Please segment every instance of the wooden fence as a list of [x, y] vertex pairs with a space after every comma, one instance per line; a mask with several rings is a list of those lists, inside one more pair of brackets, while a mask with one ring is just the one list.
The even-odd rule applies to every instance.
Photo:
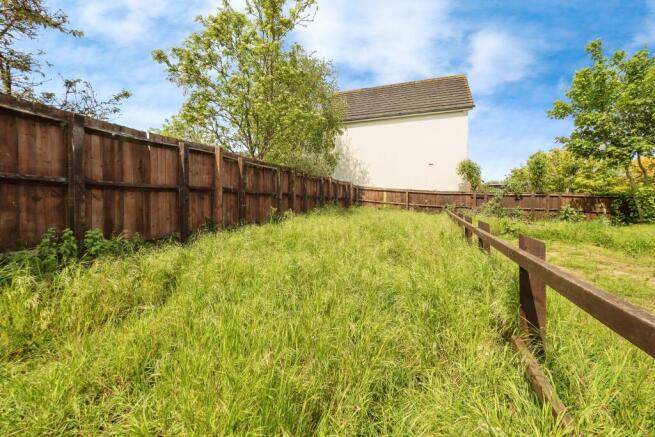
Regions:
[[[495, 196], [489, 193], [457, 192], [412, 190], [366, 187], [358, 187], [358, 202], [364, 205], [373, 206], [391, 205], [407, 209], [430, 211], [439, 211], [449, 206], [459, 209], [472, 209], [479, 208]], [[501, 203], [504, 208], [515, 208], [537, 216], [558, 213], [565, 205], [581, 209], [587, 217], [591, 218], [603, 215], [612, 215], [612, 203], [615, 198], [611, 196], [598, 196], [583, 194], [561, 193], [535, 194], [528, 193], [517, 195], [503, 195]]]
[[546, 353], [547, 348], [544, 344], [547, 314], [546, 297], [546, 285], [550, 287], [619, 335], [651, 356], [655, 358], [655, 316], [637, 306], [626, 301], [572, 275], [545, 261], [545, 246], [543, 242], [523, 235], [519, 236], [519, 248], [492, 235], [488, 224], [480, 221], [477, 227], [473, 225], [471, 217], [448, 211], [449, 216], [464, 229], [464, 235], [471, 244], [472, 236], [477, 236], [479, 248], [488, 253], [492, 247], [518, 265], [519, 269], [519, 325], [524, 335], [512, 339], [518, 351], [528, 364], [527, 371], [531, 383], [540, 398], [551, 406], [554, 414], [567, 424], [570, 420], [563, 405], [541, 370], [532, 352], [539, 357]]
[[223, 228], [243, 223], [258, 223], [268, 220], [272, 210], [304, 212], [329, 202], [350, 206], [354, 191], [352, 184], [317, 177], [250, 159], [216, 148], [152, 134], [0, 95], [0, 250], [13, 250], [35, 245], [48, 228], [71, 228], [79, 240], [88, 229], [101, 229], [106, 236], [138, 233], [147, 240], [177, 234], [183, 239], [210, 221]]

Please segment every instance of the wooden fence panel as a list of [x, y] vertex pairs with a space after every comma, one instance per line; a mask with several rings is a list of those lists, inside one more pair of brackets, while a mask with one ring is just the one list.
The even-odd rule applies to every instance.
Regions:
[[[355, 192], [358, 204], [376, 207], [384, 205], [393, 205], [408, 209], [412, 209], [430, 212], [437, 212], [449, 206], [459, 209], [464, 208], [479, 208], [495, 197], [493, 193], [447, 192], [416, 190], [407, 190], [367, 187], [356, 187]], [[588, 218], [612, 214], [612, 203], [615, 197], [562, 193], [536, 194], [516, 194], [504, 195], [501, 199], [501, 205], [505, 208], [518, 209], [537, 217], [556, 214], [566, 205], [581, 209]]]
[[0, 172], [4, 177], [0, 186], [0, 248], [15, 249], [36, 244], [44, 232], [50, 227], [62, 228], [67, 225], [66, 207], [68, 155], [66, 145], [66, 119], [44, 119], [26, 114], [12, 113], [2, 108], [0, 112]]

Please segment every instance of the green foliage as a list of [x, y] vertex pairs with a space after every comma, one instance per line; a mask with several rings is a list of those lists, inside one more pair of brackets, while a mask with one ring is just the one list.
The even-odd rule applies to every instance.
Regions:
[[510, 173], [505, 180], [505, 186], [504, 191], [508, 193], [512, 193], [517, 194], [525, 193], [531, 191], [530, 182], [528, 172], [525, 167], [513, 168]]
[[524, 218], [526, 214], [519, 208], [507, 208], [502, 205], [504, 193], [502, 192], [498, 192], [482, 206], [480, 212], [486, 216], [499, 217], [504, 217], [516, 220]]
[[559, 215], [559, 219], [568, 222], [578, 222], [584, 220], [584, 215], [581, 209], [573, 207], [569, 205], [564, 205], [560, 210]]
[[533, 192], [540, 193], [571, 192], [601, 194], [616, 192], [621, 187], [621, 180], [615, 168], [610, 165], [609, 161], [579, 158], [566, 149], [555, 148], [545, 152], [539, 151], [529, 157], [525, 166], [513, 169], [505, 181], [506, 192], [515, 193]]
[[266, 161], [296, 167], [315, 174], [328, 175], [334, 170], [337, 160], [335, 141], [341, 130], [345, 103], [335, 98], [336, 88], [331, 65], [305, 52], [300, 45], [290, 42], [289, 37], [295, 28], [309, 21], [315, 5], [315, 0], [295, 0], [289, 4], [284, 0], [247, 0], [244, 13], [236, 10], [225, 0], [216, 14], [197, 18], [203, 30], [191, 34], [181, 46], [167, 53], [162, 50], [154, 50], [153, 58], [165, 66], [170, 80], [183, 89], [187, 98], [178, 114], [166, 122], [162, 133], [222, 147]]
[[34, 266], [43, 274], [51, 273], [59, 269], [77, 259], [78, 251], [77, 243], [71, 229], [66, 229], [60, 233], [56, 230], [50, 227], [44, 234], [41, 239], [35, 250]]
[[473, 161], [469, 159], [460, 162], [458, 165], [456, 170], [458, 175], [467, 183], [472, 191], [477, 191], [480, 187], [482, 182], [481, 175], [481, 170], [479, 165]]
[[549, 166], [547, 153], [542, 152], [538, 152], [534, 154], [527, 160], [526, 167], [528, 177], [528, 181], [533, 192], [539, 193], [543, 193], [546, 188], [547, 180], [546, 182], [548, 168]]
[[104, 238], [102, 231], [95, 229], [86, 232], [83, 241], [83, 245], [80, 249], [71, 229], [65, 229], [60, 232], [50, 227], [43, 235], [38, 245], [32, 250], [21, 251], [7, 254], [0, 258], [0, 283], [11, 282], [14, 277], [25, 274], [40, 278], [49, 278], [55, 273], [80, 261], [91, 261], [104, 256], [125, 256], [134, 253], [145, 244], [138, 232], [130, 238], [120, 236], [110, 239]]
[[[651, 157], [655, 154], [655, 58], [645, 49], [637, 52], [630, 59], [623, 50], [618, 51], [608, 58], [604, 55], [601, 40], [594, 40], [586, 48], [593, 62], [592, 66], [578, 70], [575, 74], [570, 88], [567, 92], [568, 102], [556, 101], [554, 107], [548, 114], [553, 118], [561, 119], [572, 117], [574, 122], [574, 129], [570, 136], [557, 138], [567, 149], [580, 158], [606, 161], [612, 166], [623, 170], [629, 182], [636, 202], [637, 182], [629, 170], [634, 160], [642, 164], [642, 158]], [[641, 175], [641, 182], [648, 184], [651, 180], [645, 168]]]
[[102, 231], [98, 229], [93, 229], [86, 232], [83, 240], [84, 246], [84, 259], [95, 259], [102, 256], [115, 255], [126, 255], [132, 253], [143, 245], [143, 241], [140, 235], [136, 233], [130, 238], [120, 235], [110, 239], [105, 238]]
[[617, 213], [616, 220], [620, 223], [626, 224], [635, 223], [650, 223], [655, 222], [655, 187], [639, 184], [634, 192], [626, 192], [620, 193], [618, 198], [613, 202], [613, 208]]

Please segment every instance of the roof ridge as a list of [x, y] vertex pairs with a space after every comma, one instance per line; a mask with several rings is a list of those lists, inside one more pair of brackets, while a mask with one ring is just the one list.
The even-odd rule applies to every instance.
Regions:
[[424, 79], [395, 83], [380, 85], [369, 87], [358, 88], [354, 89], [341, 91], [337, 92], [337, 95], [355, 93], [359, 92], [364, 91], [401, 86], [424, 83], [457, 78], [462, 78], [467, 79], [467, 75], [463, 73], [455, 74]]

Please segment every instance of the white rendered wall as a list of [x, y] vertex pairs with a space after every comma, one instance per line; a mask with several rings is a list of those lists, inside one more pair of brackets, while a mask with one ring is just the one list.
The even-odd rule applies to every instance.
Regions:
[[468, 158], [468, 122], [467, 111], [456, 112], [371, 121], [347, 123], [341, 139], [343, 145], [349, 149], [355, 159], [362, 163], [368, 173], [367, 185], [379, 187], [396, 188], [409, 188], [429, 190], [455, 191], [460, 188], [461, 180], [456, 173], [456, 167], [459, 162]]

